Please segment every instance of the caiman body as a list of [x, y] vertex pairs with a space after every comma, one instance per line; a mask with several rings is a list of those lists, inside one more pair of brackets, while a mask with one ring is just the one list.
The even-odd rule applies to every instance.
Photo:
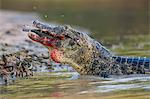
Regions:
[[59, 26], [53, 27], [34, 20], [33, 25], [37, 28], [33, 29], [24, 29], [30, 33], [28, 35], [30, 39], [31, 39], [42, 44], [49, 49], [50, 55], [52, 60], [56, 62], [61, 63], [68, 64], [74, 68], [79, 74], [84, 75], [94, 75], [104, 77], [109, 77], [109, 75], [116, 75], [137, 74], [142, 74], [149, 73], [150, 71], [150, 58], [134, 57], [132, 57], [116, 56], [98, 42], [87, 35], [86, 33], [80, 32], [74, 29], [69, 26]]

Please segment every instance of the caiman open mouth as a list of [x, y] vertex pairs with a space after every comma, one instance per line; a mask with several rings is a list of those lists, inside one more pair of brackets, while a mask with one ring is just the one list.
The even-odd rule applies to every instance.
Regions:
[[49, 50], [51, 58], [56, 62], [59, 63], [63, 61], [63, 51], [59, 49], [61, 41], [64, 40], [64, 39], [69, 37], [70, 36], [65, 36], [65, 31], [64, 27], [52, 27], [50, 26], [37, 21], [35, 21], [34, 20], [33, 25], [36, 28], [34, 29], [23, 29], [23, 31], [28, 32], [28, 37], [32, 40], [36, 42], [38, 42], [46, 46], [48, 49], [51, 48], [51, 50]]
[[55, 47], [55, 43], [60, 39], [53, 37], [55, 36], [50, 36], [45, 34], [45, 33], [40, 30], [30, 30], [32, 31], [28, 33], [29, 38], [36, 42], [38, 42], [44, 45], [48, 46]]
[[62, 40], [66, 37], [63, 35], [63, 29], [59, 27], [55, 27], [53, 28], [44, 24], [40, 23], [36, 21], [34, 21], [33, 24], [33, 26], [37, 28], [38, 29], [32, 29], [28, 30], [29, 32], [28, 34], [29, 38], [36, 42], [38, 42], [44, 45], [48, 46], [55, 47], [55, 44], [61, 40]]

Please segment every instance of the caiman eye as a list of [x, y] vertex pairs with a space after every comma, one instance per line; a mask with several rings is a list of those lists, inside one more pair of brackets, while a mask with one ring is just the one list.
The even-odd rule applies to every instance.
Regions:
[[77, 44], [78, 45], [80, 46], [80, 40], [77, 38], [74, 39], [74, 40]]
[[71, 39], [69, 42], [69, 45], [73, 46], [75, 44], [74, 40]]

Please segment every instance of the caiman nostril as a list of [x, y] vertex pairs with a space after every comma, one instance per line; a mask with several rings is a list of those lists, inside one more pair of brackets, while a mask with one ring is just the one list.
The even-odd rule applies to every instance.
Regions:
[[50, 32], [52, 29], [49, 25], [45, 24], [42, 23], [36, 20], [34, 22], [33, 20], [33, 25], [37, 28], [42, 29], [46, 29]]
[[35, 27], [43, 29], [44, 27], [41, 23], [36, 20], [37, 21], [33, 21], [33, 24]]

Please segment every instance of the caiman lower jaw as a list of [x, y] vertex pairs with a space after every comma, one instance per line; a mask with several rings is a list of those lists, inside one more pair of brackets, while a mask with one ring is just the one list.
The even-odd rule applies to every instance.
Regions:
[[40, 37], [39, 35], [32, 33], [28, 33], [28, 37], [32, 40], [36, 42], [38, 42], [46, 46], [55, 47], [55, 42], [58, 41], [52, 38], [44, 37]]

